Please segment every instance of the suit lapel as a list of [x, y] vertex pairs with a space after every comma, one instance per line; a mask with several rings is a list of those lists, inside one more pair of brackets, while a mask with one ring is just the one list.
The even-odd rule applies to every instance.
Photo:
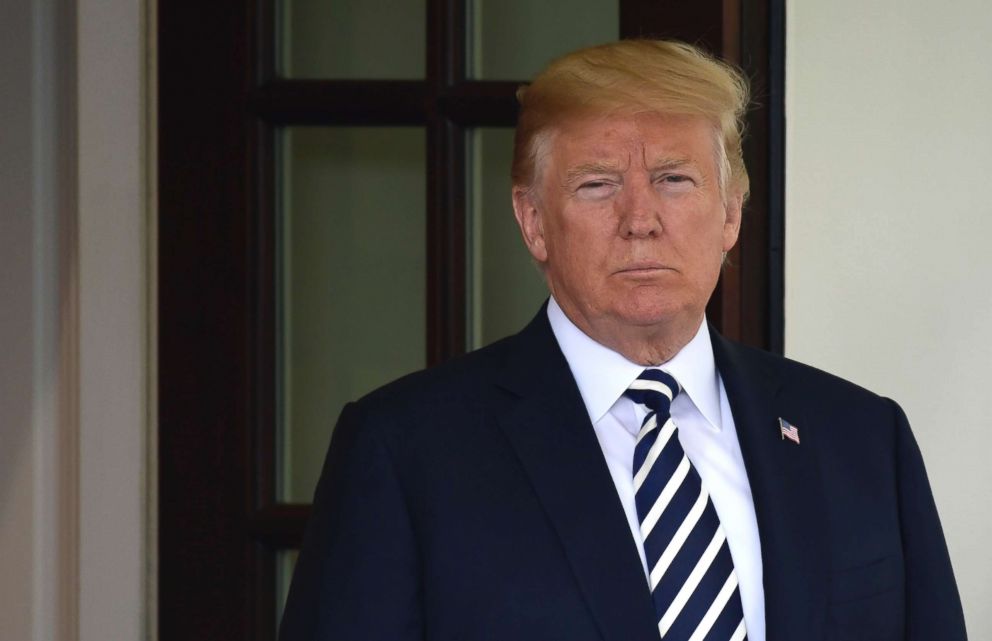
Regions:
[[[826, 609], [829, 567], [825, 510], [818, 467], [815, 460], [816, 434], [804, 420], [802, 404], [788, 394], [788, 386], [783, 386], [777, 362], [750, 354], [712, 332], [715, 359], [728, 395], [753, 496], [761, 545], [767, 641], [816, 640], [822, 636]], [[799, 427], [800, 445], [781, 437], [778, 422], [779, 416]]]
[[543, 308], [536, 318], [516, 339], [516, 348], [511, 353], [497, 384], [514, 397], [499, 423], [526, 471], [537, 495], [560, 539], [578, 584], [605, 641], [657, 641], [658, 634], [649, 592], [637, 551], [605, 460], [571, 373], [554, 337]]

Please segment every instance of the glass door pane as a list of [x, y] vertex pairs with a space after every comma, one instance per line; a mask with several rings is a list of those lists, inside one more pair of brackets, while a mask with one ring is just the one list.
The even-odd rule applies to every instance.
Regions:
[[531, 78], [551, 59], [582, 47], [619, 39], [619, 0], [467, 0], [469, 12], [468, 46], [469, 76], [487, 80], [526, 80]]
[[401, 375], [424, 367], [426, 352], [426, 169], [426, 134], [422, 128], [294, 127], [282, 131], [280, 166], [281, 183], [279, 328], [280, 340], [278, 463], [278, 501], [310, 502], [334, 425], [344, 404]]
[[280, 550], [276, 552], [276, 588], [275, 592], [276, 596], [276, 622], [281, 621], [293, 574], [299, 553], [298, 550]]
[[514, 217], [511, 199], [510, 165], [512, 156], [513, 130], [508, 128], [476, 128], [469, 133], [470, 183], [469, 188], [471, 211], [469, 229], [469, 279], [470, 323], [468, 335], [471, 348], [479, 347], [518, 331], [533, 317], [548, 294], [544, 279], [525, 246]]
[[292, 78], [361, 79], [421, 79], [425, 76], [426, 40], [426, 0], [282, 0], [277, 9], [279, 22], [277, 68], [282, 76]]

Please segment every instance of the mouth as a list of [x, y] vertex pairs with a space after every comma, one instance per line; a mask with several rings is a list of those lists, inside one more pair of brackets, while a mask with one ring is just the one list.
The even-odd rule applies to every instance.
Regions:
[[667, 270], [672, 270], [672, 268], [655, 261], [639, 261], [624, 266], [616, 271], [614, 274], [632, 276], [651, 276]]

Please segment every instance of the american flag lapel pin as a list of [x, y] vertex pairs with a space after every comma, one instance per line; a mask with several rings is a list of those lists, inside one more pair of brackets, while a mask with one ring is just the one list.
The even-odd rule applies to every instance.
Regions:
[[796, 444], [800, 444], [800, 439], [798, 429], [795, 425], [793, 425], [779, 416], [779, 422], [781, 438], [783, 441], [787, 438]]

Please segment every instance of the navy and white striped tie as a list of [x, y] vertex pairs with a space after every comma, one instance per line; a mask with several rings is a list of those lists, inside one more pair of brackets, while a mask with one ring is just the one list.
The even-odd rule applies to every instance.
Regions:
[[736, 573], [723, 529], [707, 492], [679, 442], [677, 428], [670, 415], [670, 405], [681, 389], [676, 380], [663, 370], [647, 369], [624, 394], [648, 410], [637, 438], [633, 464], [635, 500], [650, 578], [650, 585], [661, 637], [666, 641], [740, 641], [747, 638]]

